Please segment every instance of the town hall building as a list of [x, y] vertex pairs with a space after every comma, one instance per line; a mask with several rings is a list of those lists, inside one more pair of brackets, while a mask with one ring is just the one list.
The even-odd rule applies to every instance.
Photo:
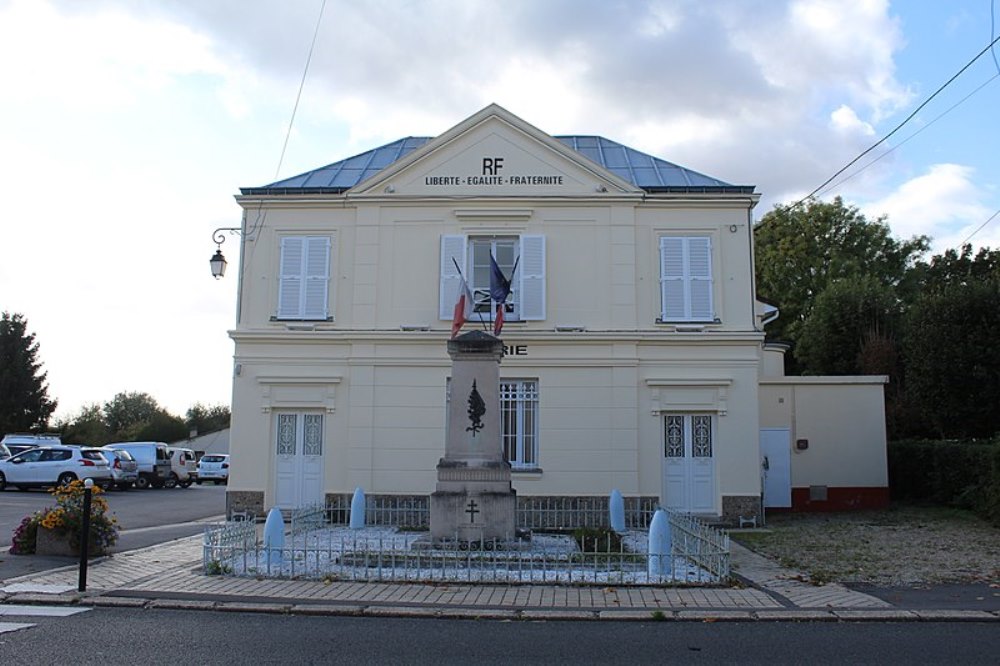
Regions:
[[[874, 507], [887, 501], [883, 377], [784, 377], [780, 345], [764, 344], [764, 326], [780, 309], [755, 298], [752, 210], [760, 197], [753, 186], [726, 183], [598, 136], [551, 136], [493, 104], [436, 137], [408, 137], [276, 183], [242, 189], [237, 199], [243, 210], [235, 348], [228, 510], [264, 513], [273, 505], [288, 509], [350, 496], [357, 487], [375, 497], [425, 498], [435, 489], [435, 467], [445, 451], [451, 363], [446, 349], [464, 279], [471, 292], [471, 310], [463, 329], [492, 332], [496, 317], [502, 316], [499, 408], [502, 444], [519, 502], [535, 498], [605, 498], [614, 489], [646, 506], [660, 505], [732, 525], [772, 509]], [[498, 304], [491, 293], [491, 260], [510, 281], [509, 295]]]

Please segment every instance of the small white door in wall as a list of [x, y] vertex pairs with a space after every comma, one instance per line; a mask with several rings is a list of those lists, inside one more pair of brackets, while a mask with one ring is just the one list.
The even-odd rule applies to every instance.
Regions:
[[667, 508], [683, 512], [703, 514], [715, 513], [715, 503], [716, 487], [715, 478], [713, 416], [706, 414], [666, 414], [664, 418], [664, 497]]
[[323, 465], [324, 421], [323, 414], [290, 412], [276, 413], [275, 469], [276, 473], [276, 505], [283, 509], [291, 509], [323, 502]]
[[760, 443], [764, 481], [764, 507], [787, 508], [792, 507], [791, 496], [791, 480], [790, 466], [791, 454], [789, 429], [768, 429], [760, 429]]

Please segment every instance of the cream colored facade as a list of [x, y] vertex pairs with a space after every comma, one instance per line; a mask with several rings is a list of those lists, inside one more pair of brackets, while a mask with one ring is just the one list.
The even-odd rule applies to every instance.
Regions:
[[888, 501], [888, 474], [886, 452], [884, 397], [885, 376], [787, 377], [781, 370], [781, 354], [765, 349], [765, 367], [760, 383], [761, 430], [787, 430], [789, 434], [792, 503], [797, 509], [864, 508], [882, 505]]
[[[444, 450], [449, 360], [446, 350], [457, 283], [450, 273], [449, 243], [502, 240], [522, 249], [519, 315], [509, 316], [501, 335], [508, 352], [500, 367], [501, 380], [526, 380], [537, 392], [532, 418], [536, 422], [530, 464], [515, 468], [513, 484], [519, 496], [606, 496], [612, 489], [728, 520], [758, 512], [761, 490], [759, 432], [762, 422], [786, 422], [791, 412], [760, 408], [763, 334], [754, 296], [751, 210], [759, 197], [749, 188], [691, 188], [653, 193], [628, 182], [497, 106], [491, 106], [343, 192], [274, 187], [251, 190], [236, 198], [245, 211], [235, 354], [229, 507], [233, 510], [290, 506], [362, 489], [376, 495], [428, 495], [435, 486], [435, 467]], [[708, 283], [712, 316], [663, 321], [664, 248], [682, 248], [692, 256], [708, 247], [711, 274]], [[304, 302], [321, 294], [316, 315], [288, 316], [289, 291], [287, 238], [304, 239], [307, 261], [327, 259], [328, 281], [323, 286], [322, 271], [302, 277]], [[678, 425], [690, 450], [694, 429], [710, 438], [696, 469], [667, 458], [669, 422]], [[810, 484], [825, 473], [806, 464], [795, 472], [796, 481]], [[798, 391], [795, 404], [805, 407], [809, 392], [768, 383], [766, 391]], [[700, 245], [681, 245], [663, 238], [696, 238]], [[471, 278], [474, 260], [463, 252]], [[481, 326], [474, 316], [465, 330]]]

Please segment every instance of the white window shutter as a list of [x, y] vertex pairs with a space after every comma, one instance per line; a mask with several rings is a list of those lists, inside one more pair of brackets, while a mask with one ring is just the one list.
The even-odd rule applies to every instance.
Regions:
[[292, 319], [301, 317], [302, 303], [302, 282], [303, 264], [305, 249], [305, 239], [301, 237], [283, 237], [281, 241], [281, 250], [279, 274], [279, 285], [277, 319]]
[[279, 273], [279, 286], [277, 319], [285, 319], [326, 320], [328, 315], [331, 250], [332, 243], [329, 237], [288, 236], [281, 239], [281, 251]]
[[525, 321], [534, 320], [544, 320], [546, 316], [546, 286], [545, 239], [544, 235], [523, 235], [520, 239], [520, 259], [518, 269], [520, 276], [520, 319]]
[[661, 320], [666, 321], [710, 321], [714, 319], [711, 245], [709, 237], [661, 237], [660, 242], [661, 286]]
[[710, 321], [714, 319], [712, 276], [711, 247], [710, 238], [706, 237], [687, 238], [688, 256], [689, 300], [690, 308], [689, 315], [692, 321]]
[[676, 237], [661, 237], [660, 241], [661, 287], [661, 320], [666, 321], [673, 321], [686, 319], [685, 296], [684, 245], [685, 238]]
[[307, 237], [306, 244], [304, 274], [303, 307], [302, 318], [310, 320], [324, 320], [328, 318], [328, 290], [330, 279], [331, 238], [327, 237]]
[[439, 290], [439, 320], [452, 320], [458, 295], [460, 282], [460, 270], [463, 275], [466, 271], [467, 241], [466, 235], [441, 235], [440, 273]]

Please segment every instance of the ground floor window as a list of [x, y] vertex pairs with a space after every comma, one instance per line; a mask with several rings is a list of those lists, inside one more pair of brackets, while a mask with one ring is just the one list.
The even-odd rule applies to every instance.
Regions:
[[538, 380], [505, 380], [500, 383], [501, 415], [501, 435], [505, 457], [514, 469], [532, 469], [538, 467]]

